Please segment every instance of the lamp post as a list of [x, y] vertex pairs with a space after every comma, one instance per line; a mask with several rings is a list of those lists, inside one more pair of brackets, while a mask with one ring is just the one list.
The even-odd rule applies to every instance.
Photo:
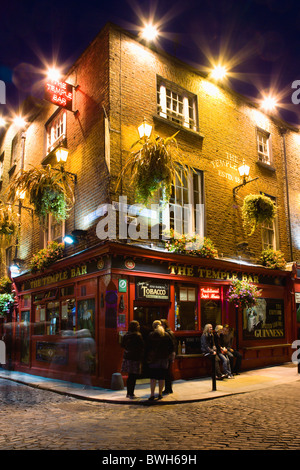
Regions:
[[249, 176], [250, 168], [249, 166], [245, 164], [245, 160], [243, 160], [243, 163], [238, 169], [240, 175], [243, 179], [243, 182], [239, 185], [233, 188], [233, 195], [234, 199], [235, 199], [237, 191], [242, 187], [249, 183], [250, 183], [258, 179], [258, 177], [248, 180], [247, 179]]

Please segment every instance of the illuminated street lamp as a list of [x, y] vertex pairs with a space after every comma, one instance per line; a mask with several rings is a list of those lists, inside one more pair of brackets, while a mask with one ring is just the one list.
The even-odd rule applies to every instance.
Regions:
[[4, 118], [2, 117], [0, 117], [0, 127], [5, 127], [6, 126], [6, 122]]
[[47, 72], [47, 78], [52, 81], [59, 81], [61, 77], [61, 73], [57, 68], [53, 67], [51, 68], [49, 68]]
[[277, 100], [272, 96], [268, 96], [264, 98], [261, 104], [261, 106], [265, 111], [269, 112], [274, 111], [277, 105]]
[[141, 33], [141, 36], [142, 38], [147, 40], [148, 41], [152, 41], [156, 39], [158, 35], [158, 31], [156, 27], [156, 26], [152, 25], [154, 24], [148, 23], [143, 29]]
[[250, 183], [258, 179], [258, 177], [254, 178], [255, 179], [247, 180], [247, 179], [249, 176], [250, 171], [250, 167], [249, 166], [245, 164], [245, 160], [243, 160], [243, 163], [238, 169], [240, 175], [243, 179], [243, 182], [239, 185], [234, 188], [233, 189], [233, 195], [234, 199], [235, 199], [237, 191], [242, 187], [249, 183]]
[[223, 80], [227, 74], [227, 70], [226, 70], [225, 66], [223, 66], [219, 64], [215, 66], [211, 73], [211, 77], [216, 80]]
[[152, 126], [146, 123], [146, 122], [145, 118], [143, 122], [138, 128], [139, 135], [141, 139], [144, 138], [149, 138], [151, 134], [152, 130]]
[[20, 116], [15, 116], [14, 120], [13, 118], [13, 122], [19, 129], [20, 127], [20, 129], [25, 127], [26, 125], [26, 121], [23, 117], [19, 115]]

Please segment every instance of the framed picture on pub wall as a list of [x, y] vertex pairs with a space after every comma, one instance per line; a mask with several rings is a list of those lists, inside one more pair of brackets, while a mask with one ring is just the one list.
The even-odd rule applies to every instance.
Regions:
[[96, 299], [93, 298], [89, 299], [85, 299], [78, 301], [78, 330], [87, 329], [88, 329], [93, 337], [94, 337], [95, 329], [95, 300]]

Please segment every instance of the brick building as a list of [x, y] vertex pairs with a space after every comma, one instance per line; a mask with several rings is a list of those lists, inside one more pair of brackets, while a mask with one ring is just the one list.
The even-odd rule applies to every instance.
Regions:
[[[178, 354], [175, 366], [175, 377], [189, 377], [207, 373], [207, 365], [201, 355], [199, 343], [204, 323], [230, 323], [236, 331], [236, 342], [244, 355], [244, 368], [287, 361], [291, 355], [290, 346], [296, 335], [295, 299], [290, 293], [294, 286], [292, 263], [299, 258], [297, 163], [298, 130], [261, 111], [257, 106], [184, 63], [147, 45], [116, 26], [107, 25], [78, 59], [66, 75], [64, 81], [74, 86], [73, 112], [45, 101], [29, 103], [26, 128], [19, 132], [11, 125], [2, 137], [0, 152], [2, 164], [2, 199], [9, 183], [21, 169], [27, 170], [32, 165], [56, 164], [54, 151], [62, 141], [70, 152], [64, 169], [74, 175], [75, 204], [65, 222], [58, 224], [49, 216], [42, 229], [35, 213], [23, 208], [17, 254], [23, 261], [23, 271], [13, 278], [18, 297], [18, 306], [13, 315], [14, 347], [10, 354], [17, 368], [39, 374], [48, 374], [82, 382], [88, 370], [80, 369], [76, 360], [78, 344], [60, 333], [66, 330], [75, 333], [82, 328], [80, 317], [88, 310], [92, 325], [90, 329], [96, 348], [95, 360], [88, 372], [93, 383], [108, 386], [113, 372], [119, 372], [122, 356], [119, 340], [131, 319], [138, 319], [145, 329], [151, 325], [153, 319], [167, 316], [180, 342], [186, 344], [186, 354]], [[133, 213], [126, 221], [136, 236], [106, 240], [99, 239], [99, 223], [105, 216], [103, 205], [115, 202], [117, 208], [121, 196], [126, 196], [128, 205], [134, 204], [134, 189], [130, 184], [130, 174], [121, 175], [133, 143], [138, 139], [137, 128], [144, 119], [153, 126], [153, 132], [165, 138], [179, 131], [176, 137], [180, 151], [195, 170], [187, 179], [176, 183], [171, 202], [180, 207], [187, 203], [202, 208], [199, 226], [195, 224], [196, 215], [189, 219], [190, 228], [211, 239], [218, 252], [218, 258], [214, 260], [166, 252], [160, 240], [139, 239]], [[234, 307], [225, 300], [232, 278], [246, 278], [264, 291], [256, 329], [250, 329], [246, 311], [237, 316]], [[244, 197], [251, 193], [264, 193], [274, 200], [278, 214], [274, 223], [259, 227], [250, 237], [244, 227], [241, 212]], [[45, 271], [33, 274], [25, 270], [32, 255], [53, 239], [60, 241], [74, 230], [83, 230], [85, 235], [74, 245], [65, 247], [65, 257]], [[270, 270], [259, 265], [258, 260], [263, 249], [268, 247], [282, 251], [289, 264], [287, 270]], [[233, 189], [243, 183], [237, 168], [244, 162], [249, 166], [251, 183], [241, 186], [234, 196]], [[6, 268], [17, 253], [13, 245], [6, 250]], [[156, 220], [172, 227], [173, 215], [169, 212]], [[201, 289], [206, 289], [206, 297], [201, 296]], [[211, 288], [215, 291], [215, 297], [210, 297]]]

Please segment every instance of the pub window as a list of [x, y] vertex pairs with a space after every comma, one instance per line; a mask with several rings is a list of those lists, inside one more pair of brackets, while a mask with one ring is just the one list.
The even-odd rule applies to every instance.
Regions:
[[213, 328], [222, 322], [222, 313], [221, 292], [220, 287], [209, 286], [205, 286], [200, 288], [201, 309], [201, 328], [203, 329], [206, 324], [212, 324]]
[[204, 208], [203, 185], [203, 173], [200, 171], [189, 172], [187, 176], [182, 169], [180, 169], [172, 187], [169, 203], [162, 211], [162, 222], [165, 226], [166, 230], [173, 229], [180, 234], [195, 233], [203, 237], [204, 235]]
[[179, 125], [196, 131], [197, 127], [196, 110], [197, 96], [189, 92], [173, 83], [159, 77], [157, 78], [157, 111], [158, 115], [167, 119]]
[[65, 222], [64, 220], [60, 221], [58, 221], [50, 214], [49, 213], [46, 217], [45, 230], [43, 230], [44, 238], [44, 242], [43, 244], [45, 248], [49, 242], [56, 241], [62, 244], [65, 233]]
[[47, 154], [57, 147], [66, 137], [66, 112], [62, 111], [55, 116], [46, 126], [47, 140]]
[[259, 161], [268, 165], [271, 165], [271, 139], [270, 134], [266, 131], [259, 129], [257, 129], [257, 141], [258, 159]]
[[[277, 217], [276, 219], [270, 222], [264, 222], [261, 224], [262, 242], [262, 249], [264, 250], [268, 249], [272, 249], [276, 250], [278, 245], [277, 241], [278, 237], [278, 222]], [[268, 195], [268, 196], [274, 203], [276, 206], [276, 198], [273, 197]]]
[[192, 286], [184, 286], [176, 285], [175, 292], [175, 331], [179, 331], [198, 330], [198, 315], [197, 288]]

